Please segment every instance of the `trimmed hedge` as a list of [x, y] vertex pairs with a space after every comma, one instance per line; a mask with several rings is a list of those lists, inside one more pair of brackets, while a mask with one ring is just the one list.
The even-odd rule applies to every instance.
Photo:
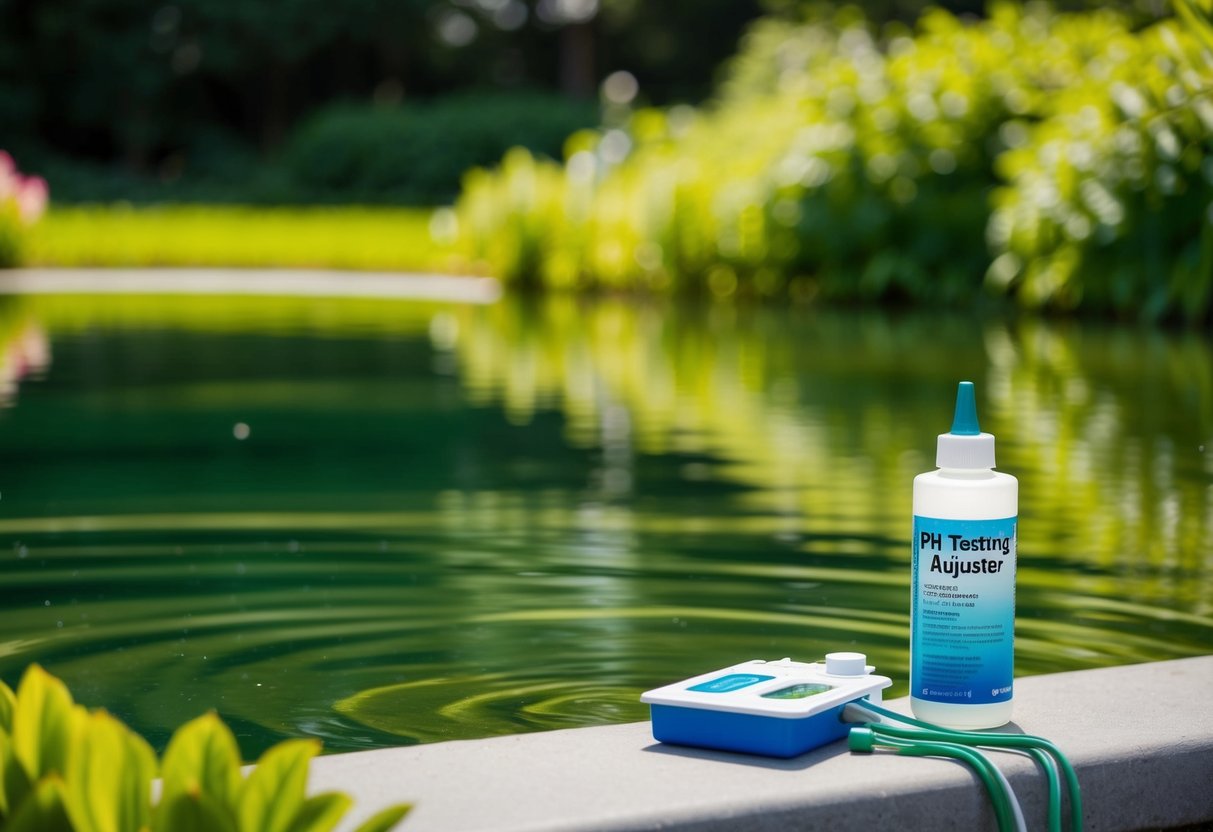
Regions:
[[510, 147], [524, 147], [534, 154], [559, 158], [566, 135], [597, 122], [597, 105], [539, 93], [463, 95], [390, 107], [347, 104], [325, 108], [306, 121], [289, 140], [282, 159], [288, 179], [297, 191], [325, 200], [367, 203], [386, 202], [421, 205], [447, 204], [457, 196], [461, 177], [469, 168], [494, 162]]

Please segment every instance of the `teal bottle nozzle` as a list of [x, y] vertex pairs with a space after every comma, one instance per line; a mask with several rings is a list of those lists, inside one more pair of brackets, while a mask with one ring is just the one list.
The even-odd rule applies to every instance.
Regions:
[[960, 381], [958, 386], [954, 417], [950, 433], [953, 435], [976, 436], [981, 433], [976, 410], [974, 386], [971, 381]]
[[936, 463], [939, 468], [971, 469], [982, 469], [993, 468], [995, 464], [994, 449], [994, 436], [981, 431], [977, 417], [974, 384], [969, 381], [961, 381], [958, 385], [954, 417], [950, 432], [938, 436]]

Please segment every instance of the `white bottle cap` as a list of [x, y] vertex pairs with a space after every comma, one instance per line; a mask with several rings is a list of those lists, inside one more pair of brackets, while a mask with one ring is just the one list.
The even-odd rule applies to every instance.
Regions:
[[862, 676], [867, 673], [866, 662], [866, 654], [854, 652], [835, 652], [826, 655], [826, 671], [827, 675], [844, 676]]
[[981, 432], [976, 413], [974, 389], [972, 382], [959, 382], [952, 431], [938, 436], [936, 466], [942, 468], [965, 469], [989, 469], [995, 466], [995, 439], [993, 435]]

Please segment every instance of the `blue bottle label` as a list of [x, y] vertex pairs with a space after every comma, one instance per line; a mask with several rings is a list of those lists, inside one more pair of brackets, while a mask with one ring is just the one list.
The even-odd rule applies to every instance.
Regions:
[[987, 520], [954, 520], [914, 516], [911, 630], [911, 695], [925, 701], [956, 704], [990, 704], [1009, 700], [1012, 696], [1017, 517]]

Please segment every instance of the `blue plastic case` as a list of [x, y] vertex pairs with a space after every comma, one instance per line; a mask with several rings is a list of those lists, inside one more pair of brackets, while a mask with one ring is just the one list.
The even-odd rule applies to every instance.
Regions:
[[874, 703], [881, 702], [881, 691], [892, 684], [889, 678], [873, 675], [863, 653], [831, 653], [824, 663], [802, 663], [787, 658], [776, 661], [753, 660], [645, 692], [640, 700], [650, 705], [654, 739], [667, 743], [784, 758], [796, 756], [846, 736], [849, 726], [841, 721], [841, 711], [847, 702], [865, 698]]

